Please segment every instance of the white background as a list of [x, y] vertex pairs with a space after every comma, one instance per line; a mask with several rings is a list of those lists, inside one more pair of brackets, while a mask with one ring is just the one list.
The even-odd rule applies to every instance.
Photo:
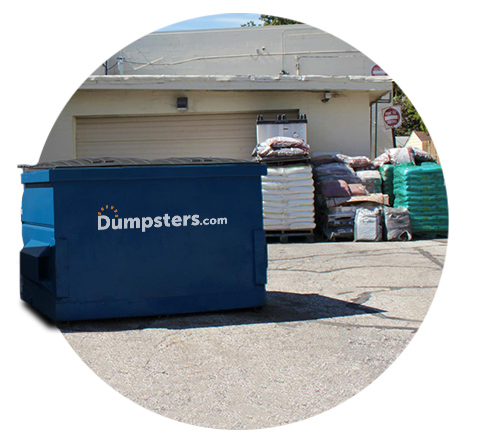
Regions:
[[[80, 2], [50, 1], [9, 2], [2, 8], [1, 90], [2, 204], [1, 319], [1, 413], [0, 438], [7, 441], [23, 441], [47, 437], [52, 441], [127, 441], [207, 438], [213, 441], [238, 438], [289, 440], [315, 436], [322, 440], [359, 441], [475, 440], [479, 406], [478, 322], [480, 290], [478, 286], [479, 211], [478, 206], [478, 109], [478, 28], [474, 1], [458, 0], [442, 7], [438, 1], [387, 2], [383, 0], [326, 2], [243, 1], [239, 10], [233, 2], [217, 1], [188, 2], [84, 0]], [[439, 290], [425, 321], [413, 341], [395, 363], [369, 387], [345, 403], [321, 415], [302, 422], [272, 429], [230, 432], [198, 428], [171, 421], [137, 406], [102, 382], [74, 353], [57, 329], [40, 322], [19, 300], [19, 251], [22, 247], [20, 217], [21, 188], [19, 163], [36, 163], [49, 131], [62, 108], [84, 79], [111, 54], [147, 33], [172, 23], [199, 16], [229, 12], [249, 12], [285, 16], [313, 25], [339, 37], [368, 55], [396, 80], [412, 100], [428, 126], [441, 157], [449, 195], [451, 230], [446, 264]]]

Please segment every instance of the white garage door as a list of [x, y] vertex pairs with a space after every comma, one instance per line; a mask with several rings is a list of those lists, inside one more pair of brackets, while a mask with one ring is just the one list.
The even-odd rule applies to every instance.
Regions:
[[205, 156], [249, 159], [256, 144], [256, 116], [261, 113], [266, 118], [274, 118], [278, 114], [284, 114], [289, 118], [297, 118], [298, 110], [281, 110], [272, 112], [248, 112], [250, 113], [159, 116], [84, 117], [76, 117], [76, 153], [78, 158], [87, 157], [101, 157], [106, 156], [123, 157], [159, 158]]

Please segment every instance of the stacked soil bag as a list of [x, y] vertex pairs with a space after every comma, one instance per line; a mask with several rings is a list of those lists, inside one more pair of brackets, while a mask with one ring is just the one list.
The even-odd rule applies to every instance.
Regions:
[[256, 157], [257, 161], [266, 162], [276, 162], [287, 159], [291, 159], [304, 160], [309, 158], [309, 146], [301, 139], [278, 136], [276, 137], [269, 138], [257, 145], [252, 152], [252, 156]]
[[290, 166], [269, 166], [267, 176], [262, 177], [263, 208], [264, 214], [264, 224], [265, 230], [310, 230], [315, 228], [314, 199], [314, 184], [312, 176], [312, 169], [310, 164], [299, 164]]
[[407, 241], [412, 239], [410, 216], [407, 208], [403, 207], [396, 208], [390, 207], [384, 207], [384, 239], [391, 241]]
[[411, 226], [413, 234], [446, 234], [448, 231], [448, 208], [446, 191], [442, 169], [440, 165], [434, 163], [426, 162], [420, 166], [408, 165], [395, 167], [394, 176], [394, 196], [395, 198], [394, 207], [402, 207], [407, 208], [410, 214]]
[[356, 176], [354, 169], [345, 163], [335, 162], [320, 164], [314, 168], [314, 175], [316, 192], [317, 222], [322, 234], [329, 240], [333, 240], [338, 238], [349, 239], [353, 239], [353, 232], [355, 212], [356, 208], [343, 206], [342, 203], [351, 198], [353, 192], [366, 194], [366, 190], [361, 184], [361, 179]]
[[375, 170], [358, 170], [356, 173], [357, 177], [359, 177], [362, 183], [365, 187], [368, 194], [382, 194], [382, 179], [379, 171]]
[[[382, 180], [380, 174], [369, 158], [362, 156], [353, 157], [333, 152], [315, 154], [311, 160], [314, 165], [314, 175], [316, 190], [317, 223], [324, 237], [329, 240], [342, 239], [353, 240], [355, 235], [355, 219], [358, 208], [366, 208], [373, 211], [379, 216], [375, 208], [379, 208], [388, 203], [388, 197], [382, 193]], [[360, 228], [361, 232], [365, 232], [365, 224]], [[372, 236], [377, 240], [377, 232]]]
[[433, 157], [433, 156], [419, 148], [409, 147], [403, 147], [401, 148], [396, 148], [388, 149], [383, 153], [374, 159], [372, 163], [374, 167], [378, 168], [387, 164], [398, 165], [409, 163], [420, 165], [426, 162], [430, 162], [437, 163]]

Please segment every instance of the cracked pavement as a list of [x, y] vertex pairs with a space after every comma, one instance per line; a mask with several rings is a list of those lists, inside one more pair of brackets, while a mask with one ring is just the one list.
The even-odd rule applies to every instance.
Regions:
[[58, 326], [64, 336], [83, 361], [101, 378], [120, 393], [147, 409], [181, 422], [205, 427], [225, 429], [253, 429], [271, 427], [299, 421], [328, 410], [351, 397], [374, 381], [399, 355], [416, 333], [431, 304], [440, 280], [447, 244], [446, 238], [400, 243], [387, 242], [373, 243], [346, 242], [302, 244], [269, 244], [267, 304], [261, 309], [143, 318], [77, 322]]

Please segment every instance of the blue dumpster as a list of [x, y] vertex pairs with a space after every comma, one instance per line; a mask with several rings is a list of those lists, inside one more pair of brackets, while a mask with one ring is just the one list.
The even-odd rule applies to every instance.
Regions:
[[151, 160], [118, 158], [95, 158], [41, 163], [35, 166], [23, 166], [22, 232], [24, 247], [20, 254], [21, 298], [55, 322], [60, 321], [141, 316], [234, 309], [261, 306], [265, 301], [267, 255], [262, 213], [261, 176], [266, 174], [266, 166], [251, 161], [203, 158]]

